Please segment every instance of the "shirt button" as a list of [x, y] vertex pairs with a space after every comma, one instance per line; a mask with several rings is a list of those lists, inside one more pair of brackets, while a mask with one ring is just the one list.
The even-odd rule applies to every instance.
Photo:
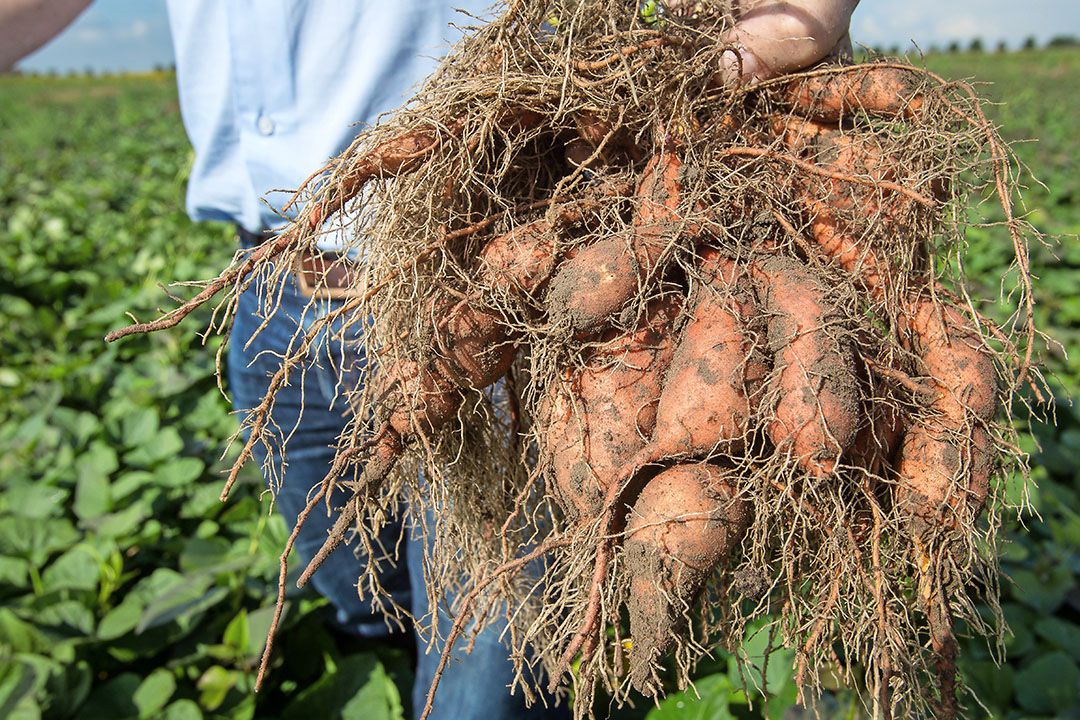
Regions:
[[267, 115], [260, 115], [257, 120], [256, 125], [259, 133], [265, 136], [272, 135], [275, 129], [275, 124]]

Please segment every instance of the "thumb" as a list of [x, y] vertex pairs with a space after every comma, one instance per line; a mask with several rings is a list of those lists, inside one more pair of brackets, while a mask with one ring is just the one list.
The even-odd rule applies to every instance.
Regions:
[[829, 55], [831, 51], [841, 51], [847, 34], [851, 15], [858, 3], [853, 0], [790, 0], [786, 2], [765, 2], [754, 7], [742, 15], [724, 39], [733, 49], [724, 53], [718, 79], [727, 84], [734, 82], [757, 82], [812, 65]]

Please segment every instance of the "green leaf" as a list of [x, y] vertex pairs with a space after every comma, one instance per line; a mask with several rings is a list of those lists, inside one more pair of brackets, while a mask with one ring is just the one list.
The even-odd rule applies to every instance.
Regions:
[[176, 621], [187, 621], [207, 610], [228, 597], [228, 590], [222, 587], [209, 587], [212, 581], [210, 578], [202, 577], [196, 579], [148, 605], [141, 616], [136, 632], [140, 633], [148, 629]]
[[723, 674], [715, 674], [695, 681], [694, 686], [681, 692], [670, 694], [648, 713], [647, 720], [733, 720], [736, 716], [732, 714], [729, 708], [730, 697], [733, 689], [730, 678]]
[[980, 701], [993, 709], [1001, 710], [1009, 707], [1013, 695], [1014, 681], [1014, 672], [1012, 667], [1007, 664], [1000, 666], [989, 660], [977, 661], [962, 661], [962, 669], [963, 677]]
[[1018, 658], [1028, 653], [1035, 646], [1035, 639], [1032, 629], [1034, 622], [1034, 616], [1029, 610], [1016, 603], [1005, 603], [1002, 607], [1003, 614], [1010, 631], [1005, 638], [1005, 645], [1009, 657]]
[[194, 701], [185, 699], [173, 703], [166, 708], [162, 716], [163, 720], [202, 720], [203, 715], [199, 707]]
[[141, 678], [133, 673], [124, 673], [95, 688], [80, 713], [80, 720], [126, 720], [139, 717], [139, 709], [134, 700], [134, 696], [141, 683]]
[[304, 720], [311, 717], [334, 717], [346, 720], [390, 720], [402, 717], [400, 695], [376, 656], [367, 653], [348, 656], [341, 660], [335, 671], [329, 672], [299, 694], [294, 701], [287, 706], [282, 716], [284, 720]]
[[50, 555], [57, 551], [65, 549], [76, 543], [80, 536], [68, 520], [61, 518], [52, 518], [44, 520], [16, 516], [4, 518], [0, 525], [0, 554], [25, 558], [36, 567], [44, 565]]
[[250, 645], [248, 620], [248, 616], [246, 610], [241, 610], [230, 622], [226, 627], [223, 636], [222, 643], [234, 651], [236, 657], [242, 657], [248, 654]]
[[81, 660], [73, 663], [69, 661], [64, 662], [58, 670], [50, 675], [46, 685], [48, 700], [47, 714], [51, 717], [72, 717], [77, 715], [77, 711], [90, 695], [93, 680], [90, 664]]
[[119, 466], [115, 450], [103, 442], [95, 440], [84, 453], [79, 456], [76, 465], [76, 470], [80, 477], [84, 474], [90, 474], [106, 477], [117, 470]]
[[13, 660], [0, 660], [0, 717], [7, 718], [16, 717], [16, 712], [22, 712], [24, 717], [31, 717], [27, 715], [28, 709], [24, 707], [20, 710], [21, 706], [28, 700], [32, 701], [32, 694], [37, 683], [37, 679], [33, 668], [21, 662]]
[[1043, 615], [1049, 615], [1063, 603], [1068, 592], [1074, 585], [1074, 580], [1070, 569], [1062, 564], [1039, 572], [1022, 568], [1010, 570], [1008, 574], [1014, 585], [1012, 592], [1016, 599]]
[[166, 461], [156, 469], [154, 475], [155, 481], [165, 488], [182, 487], [192, 483], [200, 477], [205, 466], [201, 460], [191, 457], [181, 457]]
[[158, 432], [159, 422], [157, 410], [152, 407], [140, 407], [124, 416], [121, 423], [123, 443], [127, 448], [137, 448], [153, 442]]
[[97, 637], [102, 640], [113, 640], [133, 631], [138, 625], [144, 609], [143, 605], [128, 595], [123, 602], [109, 611], [100, 621], [97, 631]]
[[1080, 626], [1055, 617], [1047, 617], [1039, 620], [1034, 627], [1036, 633], [1052, 645], [1066, 652], [1075, 660], [1080, 661]]
[[227, 670], [219, 665], [209, 667], [198, 680], [197, 686], [200, 691], [200, 705], [204, 708], [213, 711], [221, 706], [229, 692], [236, 684], [238, 677], [238, 673]]
[[38, 626], [47, 627], [70, 636], [83, 636], [92, 635], [94, 631], [94, 617], [91, 610], [79, 602], [73, 600], [50, 603], [35, 611], [34, 621]]
[[62, 514], [64, 504], [70, 492], [62, 488], [36, 483], [34, 484], [20, 484], [8, 487], [5, 492], [7, 504], [23, 517], [42, 519]]
[[30, 653], [47, 651], [49, 644], [35, 625], [29, 623], [20, 618], [10, 608], [0, 608], [0, 646], [4, 646], [18, 653]]
[[1080, 669], [1070, 657], [1061, 652], [1053, 652], [1041, 656], [1016, 674], [1016, 694], [1019, 705], [1029, 712], [1046, 714], [1061, 713], [1074, 708], [1080, 700]]
[[152, 512], [148, 502], [138, 502], [121, 511], [104, 515], [89, 524], [100, 536], [108, 538], [118, 538], [135, 534], [140, 528], [146, 519], [151, 516]]
[[184, 444], [177, 430], [172, 427], [164, 427], [149, 440], [124, 456], [125, 462], [138, 467], [153, 467], [164, 461], [173, 459], [182, 451]]
[[190, 584], [190, 580], [180, 573], [170, 568], [156, 568], [148, 577], [142, 578], [129, 593], [128, 598], [145, 606], [160, 599], [164, 599], [171, 595], [173, 590], [182, 586]]
[[139, 718], [149, 718], [155, 716], [168, 702], [176, 691], [176, 681], [172, 672], [164, 669], [159, 669], [147, 676], [135, 691], [132, 698], [139, 711]]
[[218, 537], [204, 539], [196, 537], [188, 540], [180, 557], [179, 563], [182, 571], [189, 572], [213, 569], [226, 564], [232, 566], [235, 561], [242, 558], [232, 552], [234, 546], [224, 538]]
[[0, 556], [0, 585], [6, 585], [12, 588], [23, 589], [29, 587], [29, 564], [25, 559]]
[[155, 474], [145, 471], [129, 471], [121, 474], [111, 485], [112, 494], [114, 501], [120, 501], [154, 481]]
[[100, 572], [99, 560], [84, 546], [76, 546], [60, 556], [47, 567], [42, 576], [42, 584], [46, 592], [61, 590], [80, 590], [91, 591], [96, 590]]
[[[792, 679], [794, 651], [779, 646], [774, 642], [774, 646], [769, 649], [770, 627], [767, 623], [754, 629], [751, 629], [736, 657], [739, 662], [744, 664], [743, 672], [746, 676], [746, 681], [751, 689], [765, 690], [771, 695], [779, 694]], [[742, 681], [739, 675], [739, 666], [733, 662], [729, 674], [729, 678], [735, 686], [741, 686]], [[764, 679], [765, 687], [761, 687]]]
[[[247, 648], [250, 657], [260, 657], [265, 646], [269, 629], [276, 609], [275, 605], [267, 605], [251, 613], [247, 622], [248, 629]], [[292, 606], [292, 602], [286, 601], [282, 607], [281, 622], [284, 623], [289, 616]]]
[[118, 465], [115, 452], [110, 448], [99, 442], [94, 442], [87, 451], [76, 460], [77, 479], [73, 511], [81, 520], [86, 521], [99, 517], [109, 511], [112, 502], [109, 484], [109, 475], [117, 469]]

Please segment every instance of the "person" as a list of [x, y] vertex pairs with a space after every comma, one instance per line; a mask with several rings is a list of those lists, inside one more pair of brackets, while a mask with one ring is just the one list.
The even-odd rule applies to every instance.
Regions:
[[[454, 39], [455, 6], [481, 17], [490, 0], [354, 0], [282, 0], [273, 4], [236, 0], [168, 0], [182, 117], [196, 155], [187, 190], [187, 209], [193, 219], [234, 222], [241, 247], [254, 248], [283, 220], [261, 197], [274, 188], [292, 188], [353, 140], [356, 122], [371, 122], [403, 102], [411, 89], [435, 68], [437, 54]], [[858, 0], [743, 0], [730, 39], [739, 52], [726, 55], [725, 71], [733, 82], [755, 82], [809, 65], [845, 47], [849, 22]], [[317, 357], [302, 378], [278, 392], [272, 424], [283, 434], [269, 448], [258, 446], [257, 458], [269, 475], [288, 474], [276, 494], [276, 507], [293, 525], [311, 487], [322, 480], [334, 455], [333, 443], [345, 424], [344, 407], [335, 392], [339, 362]], [[568, 710], [541, 701], [526, 710], [520, 693], [508, 692], [514, 671], [496, 626], [481, 632], [470, 654], [458, 653], [441, 680], [431, 718], [500, 718], [564, 717]], [[280, 298], [280, 308], [259, 332], [261, 283], [258, 279], [240, 297], [228, 357], [228, 382], [235, 409], [243, 411], [258, 405], [279, 357], [301, 323], [312, 322], [300, 272]], [[92, 0], [0, 0], [0, 72], [5, 70], [64, 29]], [[311, 581], [336, 609], [335, 623], [342, 632], [364, 638], [387, 638], [394, 626], [359, 596], [355, 583], [364, 559], [342, 549], [332, 554]], [[422, 585], [422, 543], [410, 536], [403, 561], [379, 574], [384, 588], [417, 618], [429, 614]], [[331, 518], [315, 512], [301, 532], [295, 549], [305, 565], [325, 540]], [[419, 653], [413, 695], [414, 712], [419, 713], [439, 659], [437, 652]], [[392, 523], [385, 530], [388, 542], [402, 531]], [[450, 620], [439, 612], [438, 621], [444, 637]], [[666, 5], [674, 11], [692, 0], [673, 0]], [[328, 300], [319, 307], [330, 311], [336, 301]]]

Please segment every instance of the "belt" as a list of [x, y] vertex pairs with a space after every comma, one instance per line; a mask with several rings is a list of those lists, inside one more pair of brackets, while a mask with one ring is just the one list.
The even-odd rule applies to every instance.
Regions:
[[332, 252], [303, 250], [296, 259], [293, 272], [300, 290], [305, 296], [323, 298], [347, 298], [355, 296], [358, 292], [359, 272], [355, 262], [344, 255]]
[[[345, 255], [333, 252], [305, 249], [294, 259], [293, 274], [300, 292], [309, 297], [341, 299], [355, 296], [360, 273], [355, 262]], [[272, 233], [253, 233], [238, 225], [237, 236], [241, 247], [248, 249], [256, 247], [272, 237]]]

